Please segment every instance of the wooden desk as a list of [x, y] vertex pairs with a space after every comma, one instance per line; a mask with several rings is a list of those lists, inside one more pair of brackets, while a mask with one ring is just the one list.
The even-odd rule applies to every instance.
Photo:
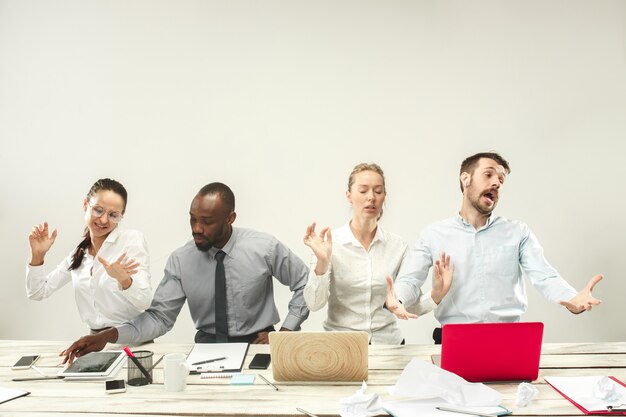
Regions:
[[[201, 380], [198, 375], [189, 376], [186, 390], [179, 393], [169, 393], [164, 390], [161, 364], [155, 369], [153, 386], [129, 387], [126, 393], [109, 395], [104, 393], [102, 382], [69, 382], [58, 380], [23, 382], [12, 382], [11, 378], [22, 376], [37, 376], [33, 370], [15, 371], [10, 369], [20, 356], [38, 354], [42, 356], [37, 366], [49, 374], [57, 373], [59, 360], [56, 355], [71, 343], [65, 342], [30, 341], [0, 341], [0, 386], [29, 390], [32, 394], [0, 405], [0, 416], [17, 416], [58, 417], [68, 415], [75, 417], [114, 415], [118, 417], [164, 415], [192, 416], [211, 415], [242, 415], [303, 416], [294, 409], [298, 407], [319, 415], [338, 415], [339, 399], [351, 395], [359, 388], [359, 384], [341, 383], [323, 384], [279, 383], [280, 391], [276, 391], [259, 379], [251, 386], [230, 386], [228, 380]], [[543, 376], [612, 375], [626, 381], [626, 342], [618, 343], [545, 344], [542, 351], [540, 378], [534, 383], [540, 391], [539, 398], [523, 409], [515, 406], [517, 384], [496, 384], [490, 385], [503, 394], [505, 406], [520, 416], [578, 416], [583, 415], [543, 381]], [[368, 390], [379, 394], [383, 400], [393, 399], [387, 392], [387, 388], [395, 383], [401, 371], [414, 356], [428, 361], [431, 354], [441, 353], [439, 347], [430, 345], [410, 345], [406, 346], [370, 346]], [[155, 352], [155, 357], [174, 352], [188, 353], [191, 344], [167, 344], [155, 343], [141, 347]], [[244, 367], [246, 374], [248, 364], [254, 354], [269, 351], [268, 345], [251, 345]], [[271, 371], [260, 371], [272, 382]], [[117, 377], [125, 376], [125, 369]]]

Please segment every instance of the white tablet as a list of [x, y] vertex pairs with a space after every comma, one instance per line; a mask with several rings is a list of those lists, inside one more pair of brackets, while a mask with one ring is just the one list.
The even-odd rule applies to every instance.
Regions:
[[58, 375], [70, 379], [104, 379], [114, 377], [121, 368], [127, 356], [124, 351], [104, 351], [100, 352], [93, 352], [78, 358], [69, 366], [58, 373]]

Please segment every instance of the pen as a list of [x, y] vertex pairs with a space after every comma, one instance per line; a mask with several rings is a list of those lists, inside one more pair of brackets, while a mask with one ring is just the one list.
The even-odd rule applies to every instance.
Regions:
[[484, 413], [476, 412], [469, 410], [462, 409], [458, 409], [443, 407], [435, 407], [437, 410], [464, 414], [480, 416], [486, 416], [490, 417], [494, 416], [500, 416], [509, 414], [511, 413], [505, 413], [507, 412], [501, 414], [499, 413]]
[[264, 381], [271, 386], [277, 391], [279, 391], [279, 388], [264, 377], [263, 375], [259, 374], [257, 375]]
[[60, 379], [64, 379], [64, 376], [43, 376], [39, 377], [30, 377], [18, 378], [14, 378], [11, 380], [17, 382], [24, 381], [32, 381], [45, 380]]
[[152, 366], [148, 371], [149, 372], [150, 372], [160, 363], [164, 356], [160, 356], [162, 357], [158, 359]]
[[318, 417], [318, 416], [300, 408], [296, 408], [297, 411], [306, 415], [309, 417]]
[[225, 358], [227, 357], [218, 357], [220, 358], [216, 358], [207, 360], [194, 363], [192, 363], [192, 366], [194, 366], [209, 363], [218, 361], [227, 359]]
[[123, 349], [124, 351], [127, 355], [134, 363], [144, 376], [148, 379], [149, 383], [152, 383], [152, 379], [149, 373], [145, 368], [134, 355], [130, 349], [126, 346]]

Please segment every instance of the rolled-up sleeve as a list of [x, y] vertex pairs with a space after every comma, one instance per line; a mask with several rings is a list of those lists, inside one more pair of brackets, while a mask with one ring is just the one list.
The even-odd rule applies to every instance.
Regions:
[[289, 287], [293, 294], [288, 306], [288, 314], [283, 323], [282, 327], [292, 330], [299, 330], [302, 323], [308, 318], [309, 310], [304, 299], [303, 292], [308, 280], [309, 270], [305, 263], [288, 248], [278, 241], [276, 241], [269, 259], [274, 277], [283, 284]]
[[170, 256], [166, 265], [164, 276], [154, 295], [150, 308], [142, 313], [136, 318], [117, 327], [118, 333], [118, 339], [117, 343], [123, 343], [136, 344], [154, 339], [168, 332], [173, 326], [186, 300], [186, 296], [182, 287], [180, 279], [178, 275], [177, 260], [174, 256]]

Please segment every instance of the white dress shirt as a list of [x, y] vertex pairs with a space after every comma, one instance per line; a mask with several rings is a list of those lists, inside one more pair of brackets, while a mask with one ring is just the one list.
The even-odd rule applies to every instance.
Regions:
[[74, 287], [75, 297], [81, 319], [92, 329], [99, 329], [116, 325], [135, 317], [149, 306], [152, 298], [152, 290], [150, 282], [149, 258], [146, 242], [142, 233], [134, 230], [122, 230], [118, 227], [107, 236], [97, 255], [111, 262], [115, 262], [122, 253], [126, 252], [128, 258], [134, 259], [140, 263], [137, 273], [132, 276], [132, 284], [124, 291], [116, 279], [109, 276], [101, 263], [87, 252], [80, 266], [72, 271], [68, 269], [72, 262], [72, 255], [74, 251], [50, 273], [45, 274], [45, 265], [35, 266], [27, 265], [26, 290], [29, 299], [40, 300], [48, 297], [57, 290], [71, 281]]
[[543, 249], [526, 224], [492, 215], [481, 229], [477, 230], [458, 216], [429, 225], [411, 247], [398, 275], [396, 290], [398, 296], [407, 306], [417, 301], [421, 293], [420, 288], [426, 279], [435, 259], [444, 251], [449, 255], [455, 270], [450, 290], [434, 312], [440, 323], [505, 322], [518, 321], [527, 308], [527, 299], [522, 273], [522, 269], [534, 287], [552, 302], [571, 299], [577, 294], [576, 290], [563, 279], [544, 257]]
[[[308, 281], [304, 291], [304, 297], [310, 311], [317, 311], [328, 303], [328, 314], [324, 324], [325, 331], [351, 330], [369, 332], [370, 342], [374, 344], [400, 344], [403, 339], [394, 315], [383, 307], [387, 293], [386, 276], [389, 275], [395, 278], [407, 251], [407, 244], [398, 236], [385, 231], [378, 225], [373, 241], [367, 251], [355, 237], [347, 223], [342, 227], [332, 231], [333, 241], [332, 255], [329, 270], [319, 277], [315, 273], [316, 259], [313, 255]], [[422, 314], [433, 309], [435, 304], [430, 299], [430, 307], [421, 309]], [[427, 297], [423, 297], [422, 305], [428, 305]]]

